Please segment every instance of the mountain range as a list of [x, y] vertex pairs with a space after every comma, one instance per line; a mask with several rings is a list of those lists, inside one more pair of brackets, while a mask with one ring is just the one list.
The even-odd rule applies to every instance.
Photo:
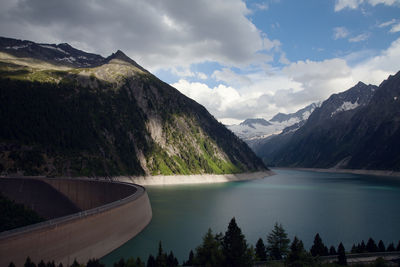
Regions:
[[280, 134], [284, 129], [288, 130], [289, 128], [295, 130], [302, 126], [316, 107], [317, 107], [322, 103], [313, 103], [301, 109], [294, 113], [287, 114], [281, 113], [276, 114], [275, 116], [268, 121], [262, 118], [250, 119], [246, 119], [241, 123], [237, 125], [231, 125], [227, 126], [230, 130], [234, 132], [237, 136], [241, 138], [252, 147], [256, 144], [261, 143], [270, 136]]
[[320, 168], [362, 169], [381, 170], [400, 170], [400, 117], [400, 72], [395, 75], [389, 77], [378, 86], [365, 84], [361, 82], [348, 90], [331, 96], [312, 112], [309, 117], [301, 127], [294, 131], [286, 129], [278, 135], [272, 136], [253, 146], [254, 151], [268, 164], [272, 166], [289, 167]]
[[58, 176], [103, 176], [126, 175], [191, 174], [213, 173], [218, 174], [259, 171], [267, 169], [263, 163], [246, 144], [220, 123], [201, 105], [160, 80], [127, 56], [122, 51], [118, 51], [107, 58], [78, 50], [67, 44], [43, 44], [1, 37], [0, 42], [0, 125], [0, 173], [4, 175], [16, 174]]

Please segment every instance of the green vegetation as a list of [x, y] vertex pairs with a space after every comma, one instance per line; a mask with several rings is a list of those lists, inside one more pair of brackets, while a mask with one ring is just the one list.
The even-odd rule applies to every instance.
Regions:
[[[232, 133], [219, 123], [201, 106], [149, 73], [138, 70], [135, 66], [112, 64], [112, 71], [102, 67], [93, 68], [61, 70], [49, 70], [9, 63], [0, 62], [0, 161], [0, 174], [19, 173], [26, 175], [70, 176], [105, 176], [157, 174], [167, 175], [178, 174], [197, 174], [208, 173], [221, 174], [265, 170], [264, 165], [247, 146]], [[152, 131], [159, 131], [160, 136], [155, 138]], [[159, 129], [151, 129], [154, 121]]]
[[14, 201], [10, 200], [1, 194], [0, 195], [0, 232], [1, 232], [28, 225], [44, 221], [38, 214], [29, 208], [21, 204], [15, 203]]

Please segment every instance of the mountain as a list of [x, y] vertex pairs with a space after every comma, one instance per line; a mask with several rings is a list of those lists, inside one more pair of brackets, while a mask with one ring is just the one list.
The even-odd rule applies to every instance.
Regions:
[[[311, 114], [305, 125], [288, 137], [281, 136], [260, 148], [257, 152], [267, 162], [277, 166], [323, 168], [369, 169], [380, 170], [400, 170], [400, 156], [398, 152], [400, 148], [400, 93], [400, 72], [395, 75], [391, 76], [378, 87], [373, 85], [367, 85], [361, 82], [343, 93], [333, 95]], [[281, 141], [285, 139], [281, 146], [271, 153], [271, 143]]]
[[264, 119], [260, 118], [255, 118], [257, 119], [247, 119], [241, 123], [239, 124], [243, 126], [248, 126], [252, 128], [255, 128], [255, 125], [268, 126], [272, 124], [270, 123]]
[[66, 44], [43, 44], [0, 37], [0, 125], [0, 174], [44, 175], [53, 176], [112, 176], [116, 175], [230, 173], [258, 171], [267, 169], [260, 159], [251, 151], [249, 147], [221, 124], [202, 106], [182, 94], [147, 71], [119, 50], [107, 58], [78, 50]]
[[320, 105], [320, 103], [312, 103], [306, 107], [301, 109], [297, 112], [288, 114], [280, 113], [276, 114], [270, 121], [260, 118], [256, 119], [247, 119], [238, 125], [233, 125], [227, 126], [230, 130], [234, 132], [237, 136], [241, 138], [252, 147], [260, 143], [263, 143], [265, 139], [271, 137], [269, 136], [280, 134], [286, 127], [292, 127], [292, 129], [296, 129], [302, 126], [314, 109]]

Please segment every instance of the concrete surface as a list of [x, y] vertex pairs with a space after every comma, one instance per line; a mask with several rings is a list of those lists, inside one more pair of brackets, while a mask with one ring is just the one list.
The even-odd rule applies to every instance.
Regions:
[[[45, 262], [54, 260], [57, 265], [61, 262], [65, 266], [69, 266], [75, 259], [81, 263], [85, 263], [92, 258], [100, 258], [120, 246], [143, 230], [151, 220], [152, 212], [148, 196], [144, 188], [136, 185], [115, 182], [93, 181], [70, 179], [42, 179], [34, 179], [39, 183], [45, 183], [58, 191], [65, 196], [77, 207], [84, 211], [41, 223], [0, 233], [0, 266], [7, 266], [11, 261], [18, 266], [22, 266], [28, 256], [37, 264], [42, 258]], [[0, 178], [0, 183], [4, 182], [3, 178]], [[19, 179], [22, 183], [24, 179]]]

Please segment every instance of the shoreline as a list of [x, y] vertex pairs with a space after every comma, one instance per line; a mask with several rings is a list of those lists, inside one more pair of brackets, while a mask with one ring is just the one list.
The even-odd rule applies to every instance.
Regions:
[[209, 184], [229, 182], [236, 181], [246, 181], [260, 179], [271, 176], [277, 174], [270, 170], [268, 171], [262, 171], [249, 173], [227, 174], [212, 174], [178, 175], [168, 175], [146, 176], [124, 176], [112, 177], [112, 180], [120, 182], [132, 183], [144, 186], [160, 185], [163, 186], [174, 185], [197, 184]]
[[280, 167], [276, 167], [273, 169], [288, 170], [311, 171], [316, 172], [339, 173], [344, 173], [359, 174], [364, 175], [383, 176], [400, 178], [400, 172], [398, 172], [387, 170], [375, 170], [355, 169], [332, 169], [326, 168], [328, 169], [320, 168], [300, 168]]

